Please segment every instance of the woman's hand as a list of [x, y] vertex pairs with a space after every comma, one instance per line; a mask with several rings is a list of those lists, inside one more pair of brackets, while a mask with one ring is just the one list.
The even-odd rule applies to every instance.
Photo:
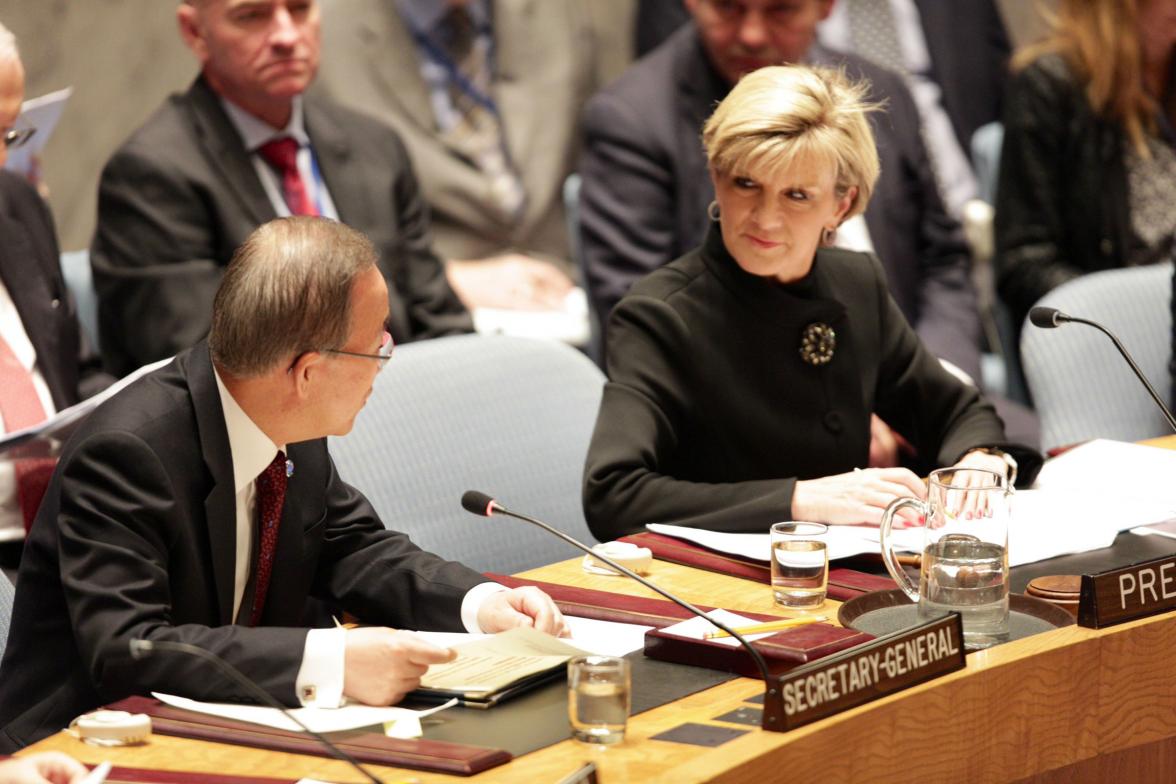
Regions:
[[[810, 480], [800, 480], [795, 483], [792, 502], [792, 518], [796, 520], [838, 524], [880, 523], [883, 511], [896, 498], [913, 497], [922, 501], [926, 498], [926, 485], [911, 471], [904, 468], [871, 468]], [[906, 523], [917, 524], [915, 513], [905, 508], [898, 517]]]
[[982, 451], [975, 450], [967, 453], [952, 467], [957, 468], [968, 468], [989, 470], [1008, 480], [1009, 467], [1001, 456]]

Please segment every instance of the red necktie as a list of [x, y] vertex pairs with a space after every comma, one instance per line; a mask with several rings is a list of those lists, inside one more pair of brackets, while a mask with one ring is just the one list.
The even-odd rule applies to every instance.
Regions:
[[256, 502], [259, 527], [259, 543], [255, 571], [254, 597], [250, 617], [250, 626], [257, 626], [260, 621], [270, 580], [281, 519], [287, 482], [286, 455], [279, 450], [273, 460], [256, 479]]
[[[33, 384], [32, 375], [17, 358], [6, 340], [0, 337], [0, 410], [7, 432], [13, 432], [42, 422], [48, 417]], [[53, 458], [30, 458], [15, 460], [15, 474], [18, 497], [26, 532], [30, 529], [56, 463]]]
[[282, 175], [282, 188], [284, 197], [291, 214], [315, 216], [319, 214], [306, 189], [296, 163], [299, 144], [293, 137], [286, 136], [266, 142], [257, 151], [267, 163]]

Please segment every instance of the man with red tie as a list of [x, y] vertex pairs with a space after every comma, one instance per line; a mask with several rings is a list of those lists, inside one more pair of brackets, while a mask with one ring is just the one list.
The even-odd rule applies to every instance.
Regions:
[[[68, 294], [60, 266], [54, 223], [45, 202], [28, 183], [12, 173], [0, 171], [0, 435], [42, 423], [51, 415], [108, 385], [112, 379], [98, 371], [96, 358], [84, 353], [75, 306]], [[52, 459], [12, 459], [0, 453], [0, 566], [11, 569], [18, 564], [25, 534], [35, 514], [53, 466]], [[12, 33], [0, 24], [0, 168], [5, 162], [9, 148], [21, 145], [31, 135], [28, 128], [14, 129], [24, 96], [24, 71]]]
[[427, 212], [411, 162], [397, 133], [373, 119], [305, 93], [316, 75], [319, 61], [319, 8], [316, 0], [186, 0], [176, 10], [181, 36], [201, 64], [201, 74], [185, 93], [171, 96], [114, 155], [101, 174], [97, 224], [91, 257], [99, 300], [100, 341], [107, 367], [119, 374], [196, 344], [208, 331], [212, 295], [235, 248], [261, 223], [285, 215], [319, 215], [336, 219], [364, 232], [375, 243], [389, 294], [388, 331], [400, 342], [472, 330], [470, 316], [446, 280], [442, 264], [433, 251]]
[[[184, 641], [219, 655], [284, 703], [335, 706], [343, 697], [376, 706], [395, 703], [416, 686], [430, 664], [450, 661], [455, 654], [403, 629], [493, 632], [524, 625], [558, 635], [564, 621], [550, 598], [535, 588], [507, 589], [458, 564], [420, 550], [403, 534], [386, 530], [367, 500], [339, 477], [328, 454], [326, 436], [349, 433], [394, 345], [385, 327], [390, 303], [374, 246], [358, 232], [330, 219], [295, 217], [268, 222], [250, 235], [229, 264], [214, 302], [209, 338], [136, 382], [92, 414], [67, 444], [25, 548], [8, 643], [0, 669], [0, 752], [22, 747], [66, 726], [76, 715], [130, 695], [160, 691], [213, 702], [250, 699], [201, 660], [162, 653], [140, 662], [126, 656], [129, 640]], [[303, 608], [311, 595], [372, 625], [356, 629], [304, 627]]]

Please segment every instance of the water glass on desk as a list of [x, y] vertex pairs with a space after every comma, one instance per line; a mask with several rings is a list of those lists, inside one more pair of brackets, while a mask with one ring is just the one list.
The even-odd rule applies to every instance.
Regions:
[[828, 562], [827, 547], [825, 539], [828, 529], [824, 524], [804, 522], [781, 522], [772, 525], [770, 530], [771, 550], [771, 573], [773, 596], [777, 605], [789, 609], [812, 609], [822, 605], [826, 597], [828, 578]]
[[623, 740], [631, 705], [631, 679], [629, 661], [620, 657], [588, 655], [575, 657], [568, 662], [569, 714], [573, 739], [595, 744], [615, 744]]

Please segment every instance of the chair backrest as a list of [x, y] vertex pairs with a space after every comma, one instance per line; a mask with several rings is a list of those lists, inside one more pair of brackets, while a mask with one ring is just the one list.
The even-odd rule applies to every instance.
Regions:
[[63, 275], [67, 286], [77, 306], [78, 317], [82, 330], [90, 345], [97, 351], [99, 346], [98, 337], [97, 297], [93, 282], [88, 249], [62, 253], [60, 258]]
[[0, 659], [2, 659], [6, 646], [14, 604], [15, 588], [6, 575], [0, 570]]
[[342, 478], [365, 493], [388, 528], [408, 533], [419, 546], [482, 571], [511, 573], [577, 555], [578, 551], [548, 534], [517, 520], [475, 517], [461, 508], [460, 497], [469, 488], [489, 493], [509, 507], [538, 518], [583, 541], [594, 542], [583, 516], [580, 491], [583, 466], [602, 393], [604, 376], [585, 355], [562, 343], [496, 336], [471, 335], [429, 340], [400, 347], [388, 367], [378, 376], [371, 397], [347, 437], [330, 439], [330, 450]]
[[589, 296], [589, 337], [584, 350], [587, 354], [598, 366], [603, 364], [603, 331], [600, 316], [592, 305], [590, 282], [587, 272], [586, 259], [583, 250], [583, 241], [580, 226], [580, 195], [582, 180], [578, 173], [573, 172], [565, 179], [562, 190], [562, 194], [565, 211], [565, 223], [568, 235], [570, 253], [575, 265], [580, 284]]
[[997, 120], [983, 125], [974, 132], [971, 141], [971, 155], [978, 186], [978, 197], [989, 204], [994, 204], [998, 181], [999, 168], [1004, 134], [1003, 124]]
[[[1021, 339], [1022, 364], [1041, 421], [1042, 447], [1048, 449], [1099, 437], [1131, 441], [1164, 435], [1169, 429], [1163, 416], [1105, 335], [1088, 326], [1067, 323], [1056, 329], [1040, 329], [1025, 322]], [[1171, 397], [1172, 312], [1171, 307], [1173, 264], [1169, 263], [1104, 271], [1085, 275], [1056, 288], [1039, 301], [1039, 305], [1056, 308], [1067, 314], [1099, 322], [1117, 335], [1166, 403]]]

